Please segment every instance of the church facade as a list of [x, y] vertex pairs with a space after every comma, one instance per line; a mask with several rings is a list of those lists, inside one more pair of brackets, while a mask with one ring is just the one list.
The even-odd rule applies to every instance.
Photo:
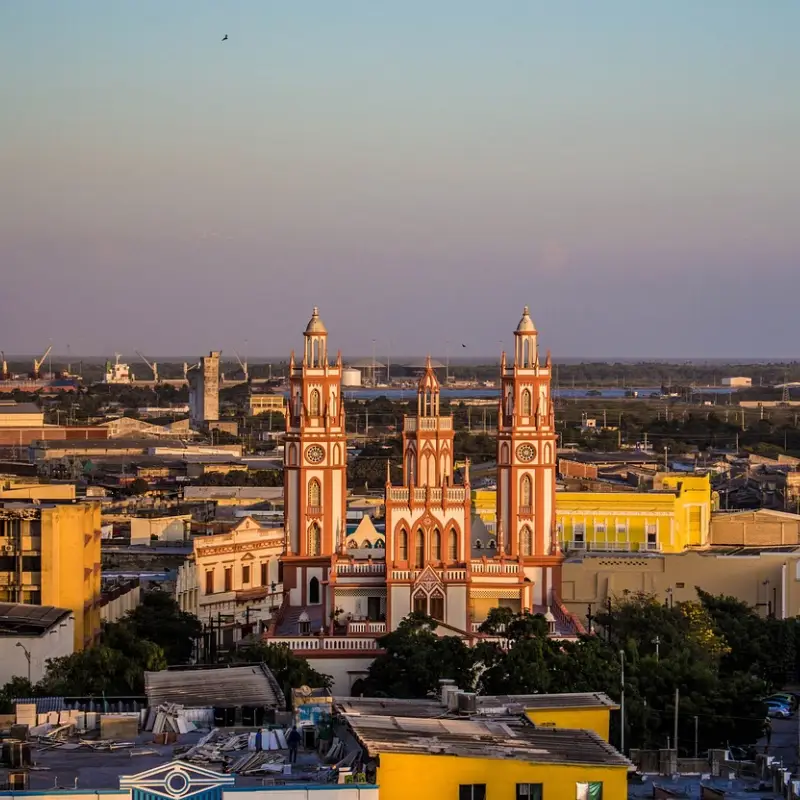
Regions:
[[360, 549], [346, 534], [346, 490], [347, 446], [341, 387], [342, 354], [331, 362], [328, 355], [328, 334], [316, 308], [305, 331], [302, 362], [290, 357], [290, 388], [284, 456], [285, 550], [282, 560], [283, 587], [287, 595], [277, 633], [288, 634], [299, 620], [311, 630], [331, 630], [345, 619], [351, 628], [363, 622], [365, 631], [393, 630], [412, 610], [427, 613], [451, 631], [471, 638], [492, 607], [547, 613], [558, 594], [562, 559], [555, 526], [556, 431], [550, 389], [552, 370], [550, 357], [540, 361], [536, 329], [526, 306], [514, 334], [514, 351], [511, 359], [502, 354], [497, 447], [497, 535], [494, 549], [478, 548], [473, 540], [469, 464], [456, 482], [453, 417], [440, 411], [440, 384], [429, 359], [418, 385], [416, 414], [404, 417], [402, 436], [402, 485], [392, 484], [387, 463], [384, 548]]

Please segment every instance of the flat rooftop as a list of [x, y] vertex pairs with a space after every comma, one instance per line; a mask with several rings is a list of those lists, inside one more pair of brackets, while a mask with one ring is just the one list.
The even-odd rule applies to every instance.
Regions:
[[611, 710], [620, 708], [604, 693], [559, 693], [551, 694], [506, 695], [496, 696], [476, 696], [478, 713], [485, 713], [496, 710], [507, 709], [511, 706], [519, 706], [526, 710], [534, 710], [603, 708]]
[[346, 715], [346, 719], [358, 741], [372, 757], [381, 754], [425, 754], [524, 761], [533, 763], [603, 765], [633, 769], [632, 763], [592, 731], [551, 728], [538, 728], [524, 720], [427, 719], [401, 717]]

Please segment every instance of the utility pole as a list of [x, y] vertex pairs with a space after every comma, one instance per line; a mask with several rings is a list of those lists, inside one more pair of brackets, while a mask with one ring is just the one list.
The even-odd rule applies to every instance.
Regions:
[[625, 750], [625, 655], [623, 650], [620, 650], [619, 653], [621, 669], [621, 698], [620, 702], [621, 720], [620, 747], [620, 751], [624, 756]]
[[657, 634], [656, 636], [652, 641], [655, 646], [656, 650], [655, 649], [656, 655], [656, 660], [659, 661], [660, 653], [660, 642], [661, 642], [660, 638]]
[[679, 712], [679, 689], [676, 687], [675, 694], [674, 726], [674, 747], [677, 756], [678, 748], [678, 734]]
[[694, 717], [694, 758], [697, 759], [698, 757], [698, 724], [699, 718], [696, 714]]

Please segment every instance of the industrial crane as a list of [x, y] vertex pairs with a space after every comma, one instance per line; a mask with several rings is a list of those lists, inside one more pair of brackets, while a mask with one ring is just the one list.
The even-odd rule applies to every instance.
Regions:
[[153, 379], [155, 383], [159, 383], [159, 378], [157, 364], [156, 362], [150, 363], [142, 353], [137, 350], [136, 349], [136, 353], [144, 362], [151, 370], [153, 374]]
[[47, 349], [43, 355], [40, 359], [34, 359], [33, 364], [33, 376], [34, 380], [38, 380], [40, 376], [40, 370], [45, 360], [50, 353], [52, 349], [52, 345], [47, 348]]
[[249, 378], [248, 367], [247, 359], [243, 362], [237, 351], [233, 350], [243, 372], [245, 382], [248, 382]]

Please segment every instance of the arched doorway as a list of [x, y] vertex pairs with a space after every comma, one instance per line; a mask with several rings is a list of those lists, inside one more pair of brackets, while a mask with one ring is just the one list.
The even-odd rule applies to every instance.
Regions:
[[318, 604], [321, 602], [320, 597], [320, 583], [317, 577], [312, 577], [309, 582], [308, 599], [309, 604]]

